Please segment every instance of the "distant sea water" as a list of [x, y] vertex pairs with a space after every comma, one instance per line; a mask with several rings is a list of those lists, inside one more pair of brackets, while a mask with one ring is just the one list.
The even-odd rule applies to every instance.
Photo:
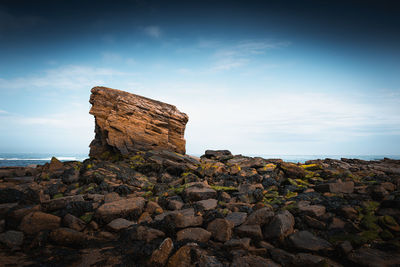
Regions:
[[[88, 154], [76, 154], [60, 153], [56, 154], [42, 153], [0, 153], [0, 167], [9, 166], [27, 166], [33, 164], [42, 165], [50, 161], [53, 156], [62, 161], [82, 161], [88, 158]], [[337, 159], [346, 158], [368, 160], [380, 160], [384, 158], [400, 159], [400, 155], [279, 155], [257, 154], [251, 155], [243, 155], [254, 157], [258, 156], [267, 159], [278, 158], [288, 162], [292, 162], [296, 163], [298, 162], [303, 163], [308, 160], [321, 159], [329, 158], [332, 159]], [[197, 156], [202, 156], [200, 155], [194, 155]]]
[[53, 154], [47, 153], [0, 153], [0, 167], [9, 166], [27, 166], [33, 164], [38, 165], [42, 165], [50, 161], [53, 156], [62, 161], [82, 161], [87, 158], [88, 158], [88, 154], [81, 154], [57, 153]]

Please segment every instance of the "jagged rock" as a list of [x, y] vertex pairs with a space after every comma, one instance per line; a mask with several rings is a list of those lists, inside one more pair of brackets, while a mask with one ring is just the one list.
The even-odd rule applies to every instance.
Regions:
[[159, 230], [152, 228], [144, 226], [136, 226], [138, 227], [133, 227], [133, 228], [130, 233], [130, 238], [133, 240], [140, 240], [148, 242], [146, 243], [150, 242], [155, 239], [159, 238], [163, 238], [165, 235], [165, 233]]
[[174, 247], [173, 242], [171, 238], [166, 238], [160, 245], [156, 250], [154, 250], [149, 261], [149, 265], [154, 266], [163, 266], [167, 263], [168, 258]]
[[188, 120], [188, 116], [178, 110], [175, 106], [126, 92], [104, 87], [94, 87], [91, 91], [90, 103], [93, 105], [89, 113], [95, 116], [95, 138], [90, 145], [90, 156], [100, 158], [107, 152], [115, 151], [125, 154], [139, 150], [162, 149], [174, 151], [185, 155], [185, 147], [184, 132], [186, 124]]
[[216, 240], [222, 242], [224, 242], [230, 239], [231, 239], [232, 234], [232, 230], [234, 226], [232, 222], [225, 219], [219, 218], [217, 218], [208, 224], [207, 230], [212, 233], [212, 237]]
[[183, 246], [176, 251], [174, 255], [169, 258], [168, 262], [167, 267], [193, 267], [196, 265], [192, 263], [192, 252], [195, 252], [196, 249], [198, 249], [198, 245], [195, 243], [190, 243], [188, 244]]
[[247, 250], [250, 246], [251, 239], [249, 238], [243, 238], [239, 239], [231, 239], [227, 241], [224, 243], [224, 247], [228, 248], [229, 249], [243, 249]]
[[30, 234], [34, 234], [43, 230], [50, 230], [58, 228], [60, 226], [61, 218], [57, 216], [54, 216], [54, 215], [41, 212], [34, 212], [27, 215], [23, 218], [19, 227], [19, 229], [25, 233]]
[[295, 221], [293, 215], [288, 211], [286, 210], [281, 212], [276, 215], [275, 216], [269, 224], [265, 225], [264, 230], [263, 228], [264, 236], [266, 239], [271, 238], [276, 238], [281, 239], [292, 233]]
[[235, 226], [238, 226], [242, 224], [246, 221], [247, 215], [247, 213], [245, 212], [233, 212], [229, 214], [228, 214], [226, 218], [228, 220], [234, 223]]

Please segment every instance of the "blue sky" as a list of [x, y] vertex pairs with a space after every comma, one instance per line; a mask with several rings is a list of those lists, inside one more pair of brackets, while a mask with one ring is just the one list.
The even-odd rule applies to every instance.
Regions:
[[190, 116], [185, 134], [188, 154], [202, 154], [205, 149], [230, 149], [233, 153], [254, 154], [300, 155], [305, 154], [370, 155], [374, 154], [397, 155], [400, 148], [400, 41], [398, 7], [387, 2], [361, 1], [287, 1], [285, 5], [278, 1], [250, 1], [234, 4], [225, 1], [179, 2], [144, 1], [126, 2], [98, 1], [95, 7], [88, 1], [22, 1], [18, 5], [11, 1], [0, 1], [0, 152], [15, 152], [86, 153], [90, 142], [94, 136], [94, 119], [88, 114], [90, 89], [97, 85], [120, 89], [173, 104]]

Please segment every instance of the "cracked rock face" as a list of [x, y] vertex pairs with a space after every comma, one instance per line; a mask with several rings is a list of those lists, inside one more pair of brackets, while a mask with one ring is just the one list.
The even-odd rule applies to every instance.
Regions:
[[102, 87], [94, 87], [91, 91], [91, 96], [89, 101], [92, 105], [90, 112], [95, 118], [95, 138], [90, 145], [90, 157], [99, 158], [106, 152], [119, 152], [124, 155], [140, 150], [170, 150], [181, 154], [185, 154], [185, 145], [184, 132], [188, 117], [185, 113], [180, 112], [175, 106], [119, 90]]

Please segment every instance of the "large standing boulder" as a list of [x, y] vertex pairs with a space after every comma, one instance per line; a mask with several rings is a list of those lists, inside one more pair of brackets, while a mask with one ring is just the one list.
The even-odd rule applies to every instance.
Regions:
[[107, 152], [118, 152], [124, 155], [139, 150], [168, 150], [180, 153], [185, 155], [185, 145], [184, 132], [188, 117], [185, 113], [180, 112], [175, 106], [126, 92], [104, 87], [94, 87], [91, 91], [90, 103], [93, 105], [89, 113], [95, 116], [95, 138], [90, 145], [90, 157], [101, 158]]

